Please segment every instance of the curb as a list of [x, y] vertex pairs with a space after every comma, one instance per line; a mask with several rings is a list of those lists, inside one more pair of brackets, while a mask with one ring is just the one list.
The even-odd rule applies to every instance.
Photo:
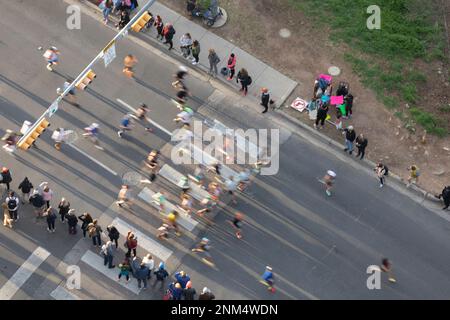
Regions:
[[[280, 100], [279, 107], [275, 112], [287, 121], [296, 126], [304, 130], [309, 136], [314, 138], [324, 144], [333, 145], [336, 149], [341, 149], [344, 145], [321, 133], [297, 119], [279, 110], [284, 107], [285, 101], [291, 96], [298, 84], [290, 90], [291, 92]], [[435, 197], [431, 192], [414, 185], [411, 188], [405, 189], [405, 185], [402, 178], [391, 171], [389, 175], [397, 185], [397, 188], [401, 188], [411, 199], [415, 196], [423, 199], [418, 203], [423, 204], [425, 200], [435, 203], [440, 203], [441, 201]], [[178, 62], [184, 64], [185, 60], [182, 58], [181, 53], [175, 47], [170, 51], [163, 53], [160, 49], [162, 44], [157, 40], [152, 38], [145, 33], [144, 33], [130, 35], [140, 40], [151, 40], [151, 45], [158, 50], [160, 56], [164, 55], [167, 57], [174, 59]], [[230, 83], [220, 78], [210, 78], [208, 74], [208, 69], [201, 65], [197, 65], [196, 69], [189, 66], [191, 70], [195, 71], [205, 78], [208, 78], [211, 83], [217, 82], [222, 85], [225, 84], [227, 88], [236, 89]], [[97, 12], [101, 14], [101, 10], [94, 4], [88, 0], [76, 0]], [[368, 165], [364, 166], [360, 165], [368, 169], [374, 168], [377, 165], [372, 161], [366, 159], [362, 160]], [[110, 16], [110, 21], [115, 21], [118, 19], [114, 16]], [[248, 95], [247, 97], [254, 101], [257, 101], [257, 99]], [[353, 161], [354, 165], [358, 163]]]

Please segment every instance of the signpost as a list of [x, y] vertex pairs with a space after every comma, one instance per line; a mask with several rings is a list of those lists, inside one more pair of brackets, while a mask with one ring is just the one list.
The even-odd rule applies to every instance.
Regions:
[[117, 55], [116, 54], [115, 41], [113, 40], [104, 48], [103, 53], [103, 59], [105, 64], [105, 68], [107, 68], [110, 63], [115, 59]]
[[49, 117], [51, 117], [55, 114], [58, 109], [58, 100], [56, 100], [56, 102], [55, 100], [49, 108], [48, 107], [47, 113]]

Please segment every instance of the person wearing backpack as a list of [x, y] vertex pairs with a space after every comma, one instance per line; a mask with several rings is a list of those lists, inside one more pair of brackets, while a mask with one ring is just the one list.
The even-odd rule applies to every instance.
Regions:
[[114, 242], [116, 246], [116, 250], [118, 247], [118, 240], [120, 236], [120, 234], [116, 227], [112, 225], [109, 225], [106, 230], [107, 230], [110, 241]]
[[238, 73], [237, 78], [237, 82], [239, 82], [241, 83], [241, 87], [240, 91], [243, 92], [243, 95], [246, 96], [248, 92], [248, 86], [252, 84], [252, 78], [249, 76], [248, 71], [244, 68], [242, 68]]
[[385, 177], [388, 176], [389, 171], [388, 167], [382, 164], [383, 163], [378, 163], [374, 169], [380, 182], [380, 187], [381, 189], [384, 185], [385, 181]]
[[162, 262], [160, 262], [158, 269], [155, 273], [154, 271], [155, 279], [155, 281], [153, 285], [153, 288], [156, 284], [156, 283], [160, 281], [161, 283], [161, 290], [164, 286], [165, 279], [166, 279], [169, 275], [165, 268], [165, 264]]
[[48, 232], [53, 233], [56, 231], [55, 224], [55, 223], [57, 216], [54, 209], [51, 207], [50, 207], [44, 212], [44, 216], [46, 216], [47, 226], [48, 224], [47, 230]]
[[101, 234], [103, 230], [102, 229], [97, 223], [98, 222], [97, 219], [95, 219], [87, 226], [88, 236], [92, 238], [93, 244], [94, 246], [101, 247]]
[[31, 190], [33, 189], [33, 185], [32, 184], [28, 179], [26, 176], [23, 181], [19, 184], [18, 189], [22, 191], [22, 203], [23, 205], [25, 203], [24, 199], [29, 199]]
[[164, 45], [165, 44], [169, 44], [169, 50], [172, 50], [173, 46], [173, 38], [176, 33], [176, 31], [171, 23], [167, 23], [164, 27], [162, 33], [165, 39]]
[[10, 216], [14, 221], [17, 221], [19, 219], [18, 212], [19, 200], [18, 198], [13, 191], [10, 191], [7, 198], [5, 200]]

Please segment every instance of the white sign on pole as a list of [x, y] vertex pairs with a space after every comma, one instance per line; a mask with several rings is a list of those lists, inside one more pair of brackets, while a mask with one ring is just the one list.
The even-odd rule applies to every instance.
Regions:
[[54, 102], [49, 108], [47, 112], [48, 116], [51, 117], [55, 114], [58, 109], [58, 102]]
[[104, 58], [105, 68], [107, 68], [110, 63], [116, 58], [116, 54], [115, 43], [113, 43], [104, 51], [103, 60]]

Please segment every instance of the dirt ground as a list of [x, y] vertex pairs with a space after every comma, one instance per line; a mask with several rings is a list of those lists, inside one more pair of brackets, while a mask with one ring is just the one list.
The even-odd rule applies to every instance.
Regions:
[[[359, 79], [352, 71], [350, 65], [344, 61], [343, 55], [348, 48], [333, 45], [327, 38], [327, 32], [319, 32], [301, 12], [291, 9], [285, 0], [221, 0], [220, 5], [227, 10], [229, 19], [226, 25], [219, 29], [211, 29], [216, 34], [232, 42], [298, 82], [299, 86], [285, 104], [289, 105], [297, 97], [308, 99], [312, 96], [314, 78], [321, 73], [326, 73], [330, 66], [338, 66], [341, 70], [341, 74], [333, 79], [335, 83], [344, 80], [350, 83], [350, 91], [355, 96], [352, 120], [344, 120], [344, 126], [352, 124], [357, 133], [364, 133], [369, 141], [366, 156], [373, 161], [381, 161], [387, 165], [391, 171], [407, 179], [407, 166], [414, 164], [420, 168], [421, 174], [419, 186], [434, 193], [440, 192], [444, 185], [450, 184], [450, 138], [437, 138], [429, 135], [422, 141], [423, 129], [418, 129], [415, 135], [409, 134], [408, 130], [404, 129], [401, 121], [377, 99], [371, 90], [364, 88]], [[430, 64], [417, 63], [415, 67], [427, 75], [428, 83], [441, 85], [423, 87], [423, 99], [436, 107], [449, 104], [450, 78], [448, 72], [448, 67], [438, 62]], [[181, 13], [185, 13], [185, 0], [160, 0], [160, 2]], [[283, 108], [283, 111], [312, 126], [312, 123], [307, 115], [290, 108]], [[343, 135], [329, 124], [324, 130], [325, 134], [343, 143]], [[283, 38], [278, 34], [281, 28], [286, 28], [292, 32], [290, 38]], [[407, 106], [399, 106], [398, 111], [407, 108]]]

